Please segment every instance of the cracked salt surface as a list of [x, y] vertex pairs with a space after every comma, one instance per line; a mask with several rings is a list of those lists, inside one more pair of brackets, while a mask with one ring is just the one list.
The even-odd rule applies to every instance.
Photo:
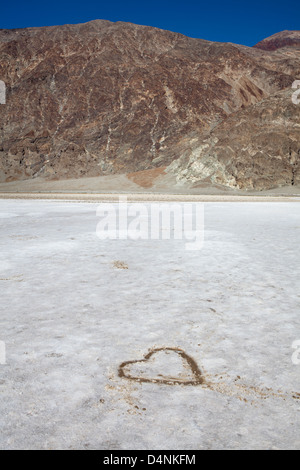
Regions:
[[[96, 203], [84, 203], [48, 201], [0, 200], [0, 283], [1, 295], [0, 340], [6, 344], [6, 365], [0, 365], [0, 449], [13, 449], [299, 449], [300, 367], [292, 363], [292, 343], [300, 337], [299, 300], [299, 247], [300, 207], [298, 202], [263, 203], [205, 203], [205, 236], [203, 250], [185, 251], [185, 240], [99, 240], [96, 235]], [[136, 381], [118, 375], [120, 364], [132, 361], [134, 368], [129, 371], [148, 377], [191, 377], [191, 371], [185, 371], [178, 356], [169, 364], [163, 349], [149, 368], [141, 361], [149, 352], [161, 348], [180, 349], [193, 359], [201, 371], [204, 382], [195, 386]], [[116, 261], [128, 267], [124, 269], [116, 269]]]

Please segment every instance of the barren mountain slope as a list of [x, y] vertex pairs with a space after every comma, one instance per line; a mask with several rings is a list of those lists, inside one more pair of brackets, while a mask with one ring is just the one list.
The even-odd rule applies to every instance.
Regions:
[[189, 154], [184, 155], [170, 165], [168, 170], [176, 174], [177, 181], [193, 183], [206, 182], [223, 185], [231, 188], [260, 190], [273, 188], [277, 186], [292, 186], [300, 183], [300, 105], [295, 105], [291, 98], [292, 90], [288, 89], [277, 93], [251, 106], [232, 114], [218, 126], [203, 140], [195, 139]]
[[200, 141], [231, 114], [255, 104], [276, 92], [290, 87], [300, 73], [300, 58], [297, 54], [290, 57], [272, 52], [225, 43], [215, 43], [149, 27], [125, 23], [97, 20], [84, 24], [14, 30], [0, 30], [0, 78], [7, 86], [6, 104], [0, 106], [1, 132], [0, 157], [0, 181], [31, 178], [37, 176], [54, 179], [133, 172], [167, 165], [190, 152], [193, 139]]
[[282, 31], [271, 36], [261, 41], [253, 47], [264, 50], [269, 51], [277, 50], [284, 47], [290, 47], [300, 49], [300, 31]]

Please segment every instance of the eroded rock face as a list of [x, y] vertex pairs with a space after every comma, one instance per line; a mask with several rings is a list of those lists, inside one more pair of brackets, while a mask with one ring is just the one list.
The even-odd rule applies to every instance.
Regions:
[[279, 186], [300, 184], [300, 105], [296, 106], [291, 100], [292, 90], [284, 90], [273, 95], [252, 106], [231, 115], [214, 129], [207, 137], [200, 141], [195, 139], [189, 157], [182, 157], [175, 161], [169, 166], [169, 171], [175, 172], [178, 181], [184, 181], [192, 183], [206, 182], [238, 189], [255, 190], [269, 189]]
[[[245, 133], [246, 142], [252, 126], [239, 123], [239, 119], [257, 119], [255, 107], [281, 90], [290, 90], [295, 79], [300, 77], [300, 57], [296, 49], [286, 52], [285, 48], [272, 52], [226, 43], [215, 43], [153, 28], [125, 23], [97, 20], [84, 24], [14, 30], [0, 30], [0, 79], [6, 83], [6, 104], [0, 106], [0, 182], [43, 176], [48, 179], [59, 179], [120, 173], [129, 173], [173, 164], [180, 179], [187, 170], [188, 179], [193, 158], [195, 183], [206, 178], [235, 187], [256, 187], [256, 162], [251, 177], [248, 156], [255, 156], [254, 147], [239, 151], [239, 165], [243, 165], [243, 155], [247, 155], [247, 170], [236, 175], [228, 163], [231, 148], [238, 152], [238, 135]], [[273, 184], [291, 184], [290, 167], [275, 166], [276, 156], [281, 155], [288, 160], [290, 142], [299, 139], [297, 123], [298, 109], [289, 107], [290, 116], [283, 120], [279, 117], [273, 134], [266, 128], [267, 133], [260, 145], [265, 145], [264, 171], [269, 168], [273, 175]], [[225, 147], [211, 156], [212, 139], [217, 139]], [[222, 133], [229, 127], [235, 141], [223, 140]], [[286, 95], [275, 99], [278, 108], [287, 106]], [[259, 187], [264, 185], [260, 175]], [[253, 134], [252, 140], [257, 139], [257, 134]], [[257, 127], [253, 122], [253, 133]]]

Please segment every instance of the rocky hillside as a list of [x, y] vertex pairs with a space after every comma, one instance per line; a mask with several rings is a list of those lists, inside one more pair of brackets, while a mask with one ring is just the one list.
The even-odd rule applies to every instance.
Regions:
[[176, 175], [177, 181], [197, 183], [202, 182], [207, 182], [238, 189], [255, 190], [269, 189], [279, 186], [292, 186], [300, 182], [300, 105], [295, 106], [291, 98], [292, 90], [285, 90], [274, 94], [247, 108], [234, 113], [217, 126], [206, 138], [192, 140], [191, 151], [172, 163], [169, 168]]
[[250, 48], [229, 43], [215, 43], [153, 28], [126, 23], [96, 20], [85, 24], [14, 30], [0, 30], [0, 79], [6, 83], [6, 105], [0, 105], [0, 182], [40, 177], [48, 179], [60, 179], [134, 172], [166, 166], [184, 183], [185, 178], [196, 183], [208, 178], [209, 182], [243, 188], [260, 188], [297, 183], [299, 179], [297, 163], [300, 149], [299, 107], [292, 103], [289, 95], [293, 81], [300, 78], [300, 55], [298, 49], [285, 44], [273, 51], [260, 47]]
[[271, 36], [257, 43], [254, 47], [260, 49], [267, 51], [272, 51], [288, 47], [296, 48], [300, 50], [300, 31], [282, 31]]

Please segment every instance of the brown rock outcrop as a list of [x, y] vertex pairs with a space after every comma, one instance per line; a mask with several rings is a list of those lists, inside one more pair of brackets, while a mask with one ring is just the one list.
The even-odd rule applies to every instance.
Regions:
[[247, 108], [234, 113], [220, 124], [205, 138], [200, 140], [195, 139], [189, 153], [181, 157], [170, 165], [168, 170], [175, 173], [178, 181], [193, 183], [206, 182], [238, 189], [254, 190], [271, 189], [277, 186], [284, 186], [300, 184], [300, 105], [295, 105], [292, 101], [292, 90], [283, 90]]
[[300, 31], [282, 31], [271, 36], [261, 41], [254, 46], [253, 47], [267, 51], [272, 51], [287, 47], [298, 48], [296, 49], [300, 50]]

